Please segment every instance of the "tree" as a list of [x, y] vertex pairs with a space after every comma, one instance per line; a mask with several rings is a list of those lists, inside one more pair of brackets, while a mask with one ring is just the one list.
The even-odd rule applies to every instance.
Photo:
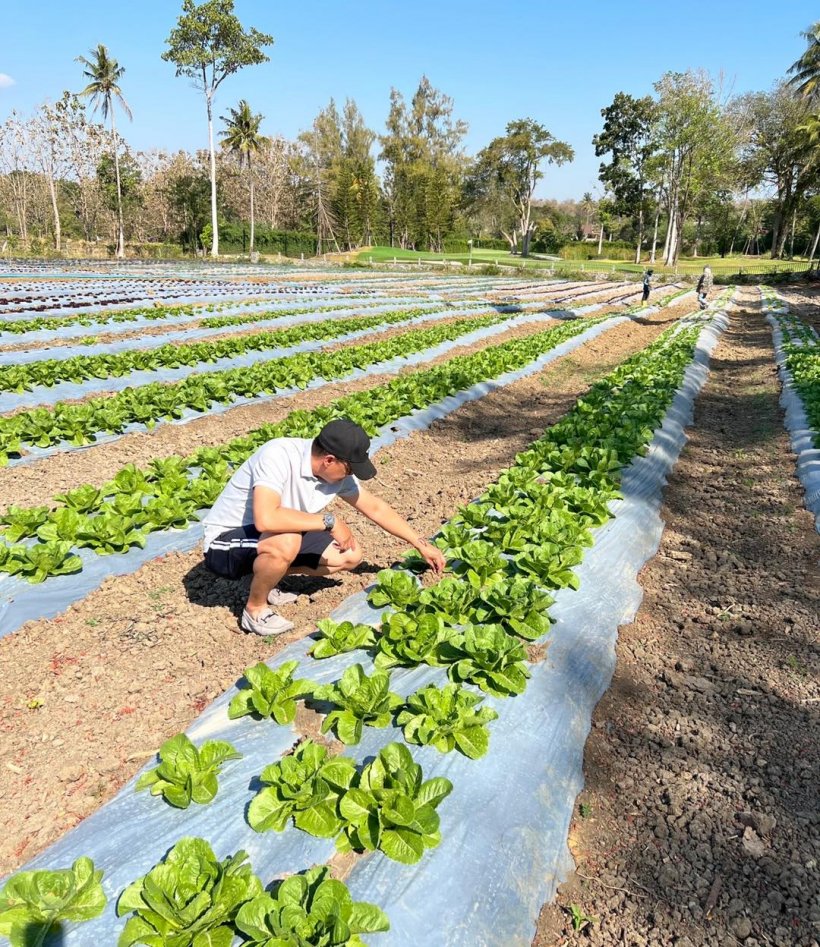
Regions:
[[784, 254], [790, 223], [803, 196], [818, 180], [818, 150], [812, 143], [811, 124], [808, 101], [795, 95], [786, 83], [781, 83], [768, 93], [753, 93], [740, 97], [734, 107], [747, 127], [748, 139], [741, 151], [741, 159], [746, 179], [753, 185], [764, 182], [774, 187], [771, 257], [776, 259]]
[[119, 162], [119, 151], [114, 112], [114, 99], [118, 102], [129, 120], [132, 118], [131, 110], [123, 96], [119, 84], [125, 71], [109, 53], [104, 44], [100, 44], [90, 53], [92, 59], [81, 56], [76, 59], [85, 66], [84, 77], [89, 80], [86, 87], [79, 93], [79, 97], [90, 97], [94, 111], [100, 110], [104, 119], [110, 115], [111, 125], [111, 137], [116, 179], [118, 231], [116, 245], [116, 257], [121, 258], [125, 256], [125, 247]]
[[657, 138], [662, 186], [668, 219], [664, 259], [666, 265], [675, 265], [682, 247], [684, 227], [692, 208], [703, 191], [714, 190], [734, 161], [737, 143], [733, 124], [727, 120], [717, 99], [711, 80], [706, 73], [689, 71], [685, 73], [667, 73], [654, 85], [658, 96]]
[[134, 157], [127, 150], [118, 161], [112, 160], [112, 156], [106, 153], [102, 155], [97, 170], [97, 176], [105, 207], [117, 214], [117, 220], [122, 221], [125, 209], [131, 214], [142, 202], [142, 174]]
[[382, 148], [380, 157], [385, 163], [385, 195], [389, 221], [391, 246], [396, 239], [402, 248], [418, 248], [423, 246], [434, 251], [443, 249], [443, 237], [452, 224], [459, 201], [463, 160], [461, 144], [468, 127], [464, 121], [453, 119], [453, 100], [433, 87], [426, 75], [422, 77], [408, 107], [400, 92], [394, 88], [391, 92], [391, 103], [386, 126], [387, 130], [380, 140]]
[[538, 182], [545, 175], [541, 168], [543, 163], [560, 165], [574, 158], [574, 151], [567, 143], [559, 141], [541, 124], [529, 118], [512, 121], [506, 126], [506, 136], [495, 138], [477, 157], [474, 173], [478, 182], [477, 189], [482, 191], [495, 184], [515, 211], [515, 227], [511, 233], [504, 233], [512, 252], [516, 251], [519, 237], [521, 241], [521, 256], [528, 257], [530, 244], [536, 225], [532, 215], [533, 195]]
[[162, 60], [175, 63], [177, 76], [183, 75], [192, 79], [205, 96], [208, 123], [211, 190], [212, 256], [218, 256], [219, 248], [217, 206], [216, 163], [213, 133], [213, 101], [217, 89], [226, 78], [245, 66], [258, 64], [270, 60], [261, 47], [273, 44], [273, 37], [252, 28], [245, 31], [234, 13], [234, 0], [206, 0], [197, 6], [193, 0], [183, 0], [182, 13], [166, 41], [168, 48], [162, 55]]
[[226, 128], [221, 134], [223, 147], [237, 158], [240, 169], [247, 167], [249, 183], [250, 209], [250, 239], [249, 250], [253, 254], [255, 233], [254, 190], [254, 168], [252, 159], [261, 151], [270, 145], [270, 139], [258, 133], [263, 116], [252, 112], [247, 101], [242, 99], [236, 109], [230, 108], [230, 117], [222, 116], [222, 120], [226, 123]]
[[813, 102], [820, 98], [820, 22], [816, 22], [800, 34], [807, 40], [807, 48], [798, 60], [789, 67], [788, 72], [792, 74], [789, 84], [794, 87], [799, 95]]
[[605, 123], [602, 132], [593, 137], [596, 156], [612, 155], [609, 163], [600, 163], [599, 179], [613, 196], [620, 212], [637, 218], [637, 241], [635, 262], [639, 264], [644, 232], [646, 184], [651, 172], [651, 162], [657, 146], [654, 140], [654, 128], [657, 116], [657, 105], [649, 96], [638, 99], [619, 91], [610, 105], [600, 111]]

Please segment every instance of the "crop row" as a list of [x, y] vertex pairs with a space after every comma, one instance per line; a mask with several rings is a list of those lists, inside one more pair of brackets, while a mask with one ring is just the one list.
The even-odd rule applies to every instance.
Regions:
[[[312, 437], [333, 417], [349, 416], [371, 432], [396, 419], [472, 385], [520, 367], [595, 324], [593, 320], [570, 322], [531, 336], [501, 344], [471, 355], [456, 357], [443, 364], [334, 401], [311, 411], [295, 410], [279, 423], [263, 426], [220, 447], [203, 448], [187, 458], [173, 457], [153, 461], [147, 471], [128, 465], [101, 489], [87, 484], [55, 497], [59, 507], [10, 507], [0, 520], [5, 526], [6, 545], [0, 544], [0, 571], [38, 582], [50, 576], [80, 571], [83, 563], [71, 551], [73, 544], [105, 555], [144, 545], [149, 531], [185, 527], [201, 509], [211, 506], [234, 470], [264, 442], [275, 437]], [[30, 546], [19, 541], [34, 537], [40, 541]]]
[[294, 388], [303, 388], [315, 378], [332, 379], [389, 359], [407, 356], [481, 328], [503, 323], [505, 316], [488, 315], [463, 318], [450, 323], [405, 332], [390, 339], [341, 348], [334, 352], [307, 352], [256, 363], [246, 367], [201, 373], [174, 383], [152, 383], [76, 403], [60, 402], [52, 407], [39, 407], [0, 419], [0, 467], [11, 456], [20, 455], [24, 444], [43, 448], [64, 442], [79, 446], [93, 442], [99, 432], [119, 434], [132, 424], [151, 426], [158, 421], [178, 419], [188, 410], [206, 412], [216, 404], [229, 404], [237, 398], [249, 398]]
[[[283, 722], [293, 719], [295, 698], [308, 694], [337, 706], [326, 719], [345, 743], [355, 742], [364, 723], [380, 725], [398, 705], [384, 668], [425, 664], [446, 667], [452, 683], [444, 688], [429, 687], [406, 701], [405, 736], [415, 743], [430, 743], [445, 752], [456, 747], [475, 758], [487, 748], [468, 739], [460, 746], [454, 735], [491, 722], [491, 715], [477, 721], [480, 698], [462, 687], [466, 682], [500, 698], [522, 693], [529, 675], [524, 641], [540, 638], [550, 627], [546, 613], [552, 589], [578, 586], [572, 570], [592, 540], [591, 529], [609, 519], [608, 501], [618, 497], [621, 472], [634, 456], [644, 454], [681, 381], [699, 335], [698, 326], [667, 334], [646, 350], [630, 358], [595, 386], [474, 503], [462, 508], [437, 538], [454, 573], [426, 591], [406, 572], [384, 570], [370, 596], [373, 606], [388, 606], [379, 632], [325, 622], [313, 656], [323, 657], [364, 645], [374, 651], [377, 670], [369, 679], [358, 665], [348, 670], [337, 683], [321, 687], [292, 680], [293, 663], [274, 671], [261, 664], [245, 672], [248, 686], [231, 701], [230, 716], [249, 713]], [[289, 824], [318, 837], [335, 838], [339, 850], [380, 850], [397, 861], [412, 863], [440, 841], [436, 807], [453, 789], [448, 779], [427, 779], [402, 744], [390, 743], [360, 771], [347, 756], [329, 757], [325, 748], [306, 740], [290, 755], [264, 769], [246, 817], [254, 831], [282, 831]], [[123, 891], [116, 913], [134, 913], [118, 943], [171, 943], [162, 936], [173, 931], [182, 947], [222, 924], [226, 946], [235, 930], [251, 937], [251, 943], [275, 943], [270, 926], [251, 933], [238, 918], [260, 893], [249, 880], [229, 909], [210, 914], [218, 869], [198, 871], [194, 882], [179, 865], [194, 846], [200, 865], [216, 863], [205, 840], [186, 839], [173, 849], [162, 865]], [[212, 801], [221, 764], [237, 755], [230, 744], [210, 740], [199, 750], [181, 734], [162, 747], [159, 767], [144, 774], [137, 783], [177, 806]], [[306, 925], [302, 944], [356, 943], [347, 937], [321, 940]], [[39, 894], [31, 873], [23, 872], [8, 884], [28, 882], [33, 895]], [[74, 919], [98, 916], [106, 904], [99, 890], [92, 913]], [[90, 862], [84, 866], [86, 883], [94, 870]], [[384, 930], [386, 918], [373, 914], [382, 924], [368, 929]], [[270, 909], [262, 918], [285, 916]], [[305, 892], [310, 873], [298, 885]], [[158, 894], [166, 910], [157, 911]]]
[[351, 333], [400, 323], [429, 314], [429, 310], [416, 308], [323, 322], [302, 323], [282, 329], [185, 344], [166, 344], [154, 349], [143, 349], [112, 354], [80, 355], [64, 359], [57, 358], [23, 364], [0, 367], [0, 391], [24, 392], [40, 386], [50, 387], [59, 382], [81, 382], [91, 379], [104, 379], [124, 376], [136, 371], [150, 371], [209, 363], [250, 352], [293, 346], [307, 341], [329, 339]]
[[[211, 317], [208, 313], [247, 307], [257, 307], [262, 303], [258, 300], [239, 301], [216, 304], [189, 304], [182, 306], [141, 307], [128, 310], [111, 311], [62, 317], [39, 317], [27, 320], [15, 320], [0, 324], [0, 333], [22, 334], [42, 330], [54, 330], [76, 326], [85, 327], [110, 323], [127, 323], [139, 321], [158, 321], [183, 317], [190, 317], [197, 321], [204, 320], [209, 325], [232, 324], [217, 321], [224, 317], [215, 316]], [[349, 300], [337, 305], [312, 306], [288, 309], [279, 309], [256, 313], [225, 318], [235, 318], [237, 322], [252, 321], [317, 312], [327, 312], [354, 307], [361, 308], [384, 305], [384, 300], [365, 300], [352, 295]], [[218, 320], [212, 323], [206, 321], [211, 319]]]
[[815, 331], [796, 316], [785, 311], [781, 299], [770, 292], [768, 298], [764, 293], [764, 299], [771, 305], [770, 312], [783, 333], [783, 352], [785, 356], [785, 366], [791, 378], [794, 388], [801, 400], [810, 426], [814, 434], [814, 446], [820, 449], [820, 339]]

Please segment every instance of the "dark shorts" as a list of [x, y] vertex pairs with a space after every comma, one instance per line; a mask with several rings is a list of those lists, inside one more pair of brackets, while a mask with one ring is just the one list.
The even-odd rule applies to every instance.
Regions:
[[650, 287], [643, 286], [643, 294], [642, 298], [644, 302], [645, 301], [648, 300], [650, 293]]
[[[226, 531], [215, 538], [205, 553], [205, 564], [209, 570], [220, 576], [235, 579], [252, 573], [254, 561], [257, 555], [257, 547], [261, 534], [253, 525], [248, 525]], [[299, 552], [291, 566], [315, 569], [319, 566], [321, 557], [333, 540], [329, 532], [323, 531], [315, 531], [302, 534], [302, 544]]]

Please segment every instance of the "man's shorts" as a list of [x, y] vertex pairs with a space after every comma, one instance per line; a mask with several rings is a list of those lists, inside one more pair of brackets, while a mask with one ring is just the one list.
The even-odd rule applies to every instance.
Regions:
[[[223, 532], [213, 540], [205, 554], [205, 564], [210, 570], [218, 575], [234, 579], [253, 573], [253, 564], [257, 554], [257, 546], [261, 535], [254, 525], [250, 524]], [[315, 569], [319, 566], [322, 555], [333, 540], [329, 531], [311, 531], [302, 534], [302, 543], [299, 552], [293, 562], [292, 567], [302, 566], [306, 568]]]

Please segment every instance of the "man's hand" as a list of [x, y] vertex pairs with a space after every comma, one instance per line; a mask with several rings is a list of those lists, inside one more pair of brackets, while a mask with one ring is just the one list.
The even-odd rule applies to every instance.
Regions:
[[341, 551], [347, 551], [351, 549], [356, 545], [356, 541], [352, 532], [345, 522], [337, 517], [335, 525], [330, 534], [334, 541]]
[[437, 576], [441, 576], [446, 565], [446, 561], [440, 549], [428, 542], [422, 540], [416, 547], [417, 551], [425, 560]]

